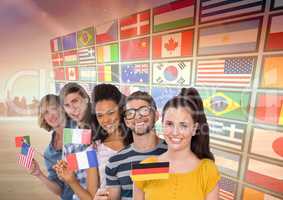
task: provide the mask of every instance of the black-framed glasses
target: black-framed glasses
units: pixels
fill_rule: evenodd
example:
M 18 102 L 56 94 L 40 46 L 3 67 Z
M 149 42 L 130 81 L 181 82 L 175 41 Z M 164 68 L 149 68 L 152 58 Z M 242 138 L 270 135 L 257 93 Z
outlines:
M 142 106 L 142 107 L 135 109 L 129 109 L 124 111 L 124 115 L 125 119 L 129 120 L 135 118 L 137 111 L 141 116 L 145 117 L 149 115 L 152 109 L 150 106 Z

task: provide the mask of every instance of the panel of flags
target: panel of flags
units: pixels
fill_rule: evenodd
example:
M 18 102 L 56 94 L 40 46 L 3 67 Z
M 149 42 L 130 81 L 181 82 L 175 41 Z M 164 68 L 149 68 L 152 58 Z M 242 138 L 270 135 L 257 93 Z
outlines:
M 72 33 L 55 37 L 50 40 L 51 55 L 56 89 L 58 93 L 64 84 L 71 81 L 78 82 L 90 92 L 94 85 L 105 82 L 114 84 L 126 95 L 138 90 L 149 92 L 155 100 L 160 112 L 167 100 L 179 93 L 180 88 L 193 86 L 198 89 L 203 99 L 205 111 L 208 117 L 211 144 L 213 145 L 217 163 L 222 173 L 226 176 L 220 183 L 220 199 L 251 199 L 255 193 L 260 199 L 272 196 L 283 196 L 280 190 L 282 179 L 264 179 L 272 182 L 274 189 L 262 182 L 260 178 L 254 179 L 250 178 L 256 170 L 256 177 L 264 177 L 266 172 L 254 169 L 248 161 L 267 167 L 275 172 L 283 159 L 282 148 L 283 106 L 283 22 L 283 0 L 220 1 L 214 0 L 176 0 L 145 10 L 140 11 L 95 25 L 86 27 Z M 245 188 L 240 194 L 236 194 L 237 185 L 240 180 L 251 185 L 257 193 Z M 243 149 L 248 150 L 248 156 L 242 157 Z M 242 170 L 236 167 L 242 166 L 242 162 L 246 164 Z M 163 132 L 159 122 L 159 131 Z M 246 143 L 246 139 L 251 142 Z

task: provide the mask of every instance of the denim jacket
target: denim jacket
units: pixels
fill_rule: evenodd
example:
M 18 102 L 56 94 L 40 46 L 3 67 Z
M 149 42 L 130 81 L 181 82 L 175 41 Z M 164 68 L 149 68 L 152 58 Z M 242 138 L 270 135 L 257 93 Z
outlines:
M 54 136 L 55 136 L 55 132 L 53 132 L 52 135 L 52 139 L 50 143 L 47 147 L 44 153 L 45 160 L 44 158 L 46 168 L 48 173 L 48 179 L 51 181 L 55 182 L 61 189 L 62 190 L 61 197 L 62 200 L 68 200 L 72 199 L 73 193 L 72 189 L 65 183 L 59 179 L 54 169 L 52 168 L 55 163 L 56 165 L 57 160 L 61 160 L 62 158 L 62 150 L 55 150 L 52 144 L 53 144 Z

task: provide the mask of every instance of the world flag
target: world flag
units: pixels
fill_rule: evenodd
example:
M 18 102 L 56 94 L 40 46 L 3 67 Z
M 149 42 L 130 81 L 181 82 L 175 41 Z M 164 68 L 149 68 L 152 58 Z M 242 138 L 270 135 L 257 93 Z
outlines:
M 222 117 L 224 118 L 245 121 L 248 119 L 248 111 L 249 107 L 250 95 L 248 92 L 242 92 L 214 91 L 200 91 L 200 94 L 203 100 L 203 103 L 205 111 L 208 115 L 218 117 Z
M 266 43 L 265 50 L 270 51 L 275 51 L 282 50 L 283 48 L 282 40 L 283 34 L 283 25 L 282 23 L 283 17 L 282 13 L 281 15 L 276 15 L 271 17 L 269 20 L 270 25 L 269 26 L 267 38 Z
M 153 32 L 158 32 L 163 31 L 180 28 L 193 25 L 194 23 L 195 0 L 180 0 L 178 1 L 170 2 L 170 3 L 163 5 L 160 6 L 153 9 Z
M 243 191 L 243 198 L 241 199 L 246 200 L 283 200 L 280 198 L 278 198 L 268 194 L 262 191 L 256 190 L 251 188 L 245 187 Z
M 119 57 L 119 53 L 118 44 L 116 43 L 113 44 L 101 46 L 98 46 L 97 49 L 97 62 L 100 63 L 114 62 L 118 62 Z
M 19 155 L 18 156 L 18 163 L 22 166 L 28 169 L 31 169 L 32 161 L 35 155 L 35 149 L 28 144 L 24 143 L 23 143 L 21 147 L 21 151 Z
M 22 147 L 23 143 L 29 144 L 30 146 L 30 136 L 16 136 L 15 139 L 15 143 L 16 147 Z
M 150 28 L 150 10 L 145 11 L 141 12 L 140 12 L 121 19 L 120 20 L 120 37 L 121 39 L 125 39 L 133 37 L 142 35 L 149 34 Z
M 62 42 L 60 37 L 58 37 L 50 40 L 50 44 L 51 52 L 63 51 L 62 50 Z
M 77 36 L 77 44 L 78 48 L 89 46 L 95 45 L 94 44 L 94 27 L 89 27 L 87 28 L 86 28 L 80 31 L 78 31 Z
M 260 87 L 262 88 L 279 89 L 283 89 L 283 76 L 282 78 L 283 70 L 283 56 L 281 55 L 277 56 L 272 56 L 264 57 L 261 75 Z
M 127 83 L 148 83 L 149 79 L 149 64 L 147 63 L 141 63 L 137 64 L 123 64 L 121 67 L 122 78 L 122 82 Z
M 211 86 L 216 87 L 214 86 L 231 87 L 250 87 L 251 84 L 253 68 L 255 67 L 256 63 L 256 57 L 238 57 L 236 58 L 231 58 L 212 60 L 202 60 L 198 61 L 197 66 L 196 85 L 201 86 Z
M 63 53 L 55 53 L 51 55 L 52 57 L 52 62 L 53 66 L 62 66 L 63 64 L 63 59 L 64 61 L 63 57 Z
M 73 65 L 77 64 L 78 61 L 77 52 L 76 50 L 72 50 L 70 51 L 66 51 L 62 54 L 64 54 L 64 65 Z
M 186 85 L 190 84 L 190 80 L 191 62 L 189 61 L 181 61 L 179 62 L 167 62 L 153 63 L 153 68 L 152 66 L 153 74 L 153 83 L 160 84 L 167 84 L 182 85 Z
M 96 84 L 95 83 L 87 82 L 80 82 L 79 84 L 83 87 L 89 96 L 91 96 L 91 94 L 93 90 L 93 88 L 94 88 Z
M 222 200 L 234 200 L 236 195 L 237 186 L 237 182 L 234 181 L 223 176 L 219 182 L 219 199 Z
M 152 55 L 153 59 L 168 58 L 181 57 L 185 57 L 192 56 L 193 40 L 193 31 L 191 30 L 187 30 L 180 32 L 167 34 L 163 35 L 159 35 L 153 36 L 153 44 L 152 51 L 153 49 Z
M 80 129 L 64 128 L 63 133 L 63 143 L 64 145 L 72 143 L 73 144 L 90 144 L 91 142 L 91 138 L 92 132 L 91 134 L 91 129 Z
M 283 4 L 282 0 L 272 0 L 271 3 L 271 10 L 278 10 L 283 9 Z
M 208 118 L 207 122 L 208 122 L 210 133 L 210 142 L 219 146 L 222 146 L 235 149 L 240 150 L 242 149 L 243 141 L 245 135 L 246 127 L 244 124 L 233 122 L 223 121 L 223 120 L 212 118 L 214 119 Z
M 272 93 L 268 93 L 264 94 L 265 93 L 259 93 L 257 97 L 257 101 L 255 115 L 255 121 L 258 123 L 262 123 L 274 125 L 281 126 L 283 125 L 283 95 L 276 94 Z
M 149 88 L 146 86 L 129 85 L 121 85 L 120 88 L 121 93 L 122 93 L 127 96 L 128 96 L 134 92 L 139 91 L 149 92 Z
M 154 162 L 150 163 L 142 163 L 132 164 L 131 170 L 131 174 L 130 176 L 133 181 L 141 181 L 154 180 L 158 180 L 165 179 L 165 180 L 169 178 L 169 162 Z
M 124 61 L 144 60 L 145 60 L 149 58 L 149 37 L 144 38 L 136 39 L 124 41 L 121 42 L 121 50 L 120 48 L 121 54 L 121 60 Z
M 160 111 L 162 111 L 162 109 L 168 100 L 169 100 L 175 96 L 179 94 L 180 90 L 180 88 L 176 88 L 166 87 L 168 88 L 162 87 L 153 87 L 151 91 L 151 94 L 155 101 L 158 109 Z
M 82 65 L 79 69 L 80 73 L 80 80 L 82 81 L 86 81 L 95 82 L 96 80 L 96 67 L 94 66 L 90 66 L 82 67 Z
M 97 154 L 95 150 L 90 150 L 88 151 L 84 151 L 67 155 L 66 158 L 68 165 L 68 169 L 72 171 L 84 169 L 93 168 L 97 168 L 98 166 Z
M 88 47 L 90 48 L 86 48 L 78 50 L 78 55 L 79 63 L 82 64 L 95 64 L 96 60 L 94 59 L 96 59 L 95 54 L 95 47 Z
M 217 148 L 212 148 L 211 151 L 213 154 L 215 158 L 215 163 L 217 166 L 220 172 L 229 176 L 237 177 L 240 163 L 240 156 L 237 154 L 231 153 L 226 151 L 215 149 Z
M 66 70 L 66 80 L 73 81 L 79 80 L 79 76 L 78 67 L 67 67 Z
M 64 86 L 66 83 L 64 82 L 56 82 L 55 85 L 55 92 L 58 96 L 61 90 Z
M 99 44 L 108 42 L 115 41 L 118 39 L 118 27 L 117 20 L 112 21 L 108 22 L 107 22 L 103 24 L 99 25 L 96 26 L 96 43 Z
M 251 52 L 255 52 L 258 46 L 259 28 L 262 22 L 261 18 L 255 18 L 255 19 L 236 22 L 229 23 L 207 27 L 199 29 L 198 52 L 199 56 L 205 55 L 226 54 L 236 53 Z
M 272 130 L 256 128 L 255 129 L 254 127 L 252 136 L 253 134 L 250 150 L 251 153 L 266 157 L 283 161 L 283 132 Z
M 240 16 L 251 14 L 255 13 L 262 12 L 264 8 L 265 2 L 264 0 L 259 0 L 237 1 L 232 1 L 226 0 L 221 2 L 212 0 L 207 0 L 209 1 L 201 1 L 200 14 L 200 22 L 203 23 L 224 19 Z
M 62 37 L 63 49 L 64 50 L 75 49 L 77 47 L 76 38 L 76 33 L 74 32 L 75 33 L 71 33 Z
M 98 65 L 98 81 L 101 82 L 119 82 L 119 66 L 118 64 L 114 64 L 112 65 Z
M 249 159 L 247 170 L 245 176 L 245 180 L 249 183 L 265 188 L 274 192 L 280 193 L 282 196 L 283 192 L 283 167 L 278 165 L 272 164 L 253 159 Z
M 54 75 L 54 79 L 57 80 L 65 80 L 65 71 L 63 67 L 59 68 L 55 68 L 53 69 Z

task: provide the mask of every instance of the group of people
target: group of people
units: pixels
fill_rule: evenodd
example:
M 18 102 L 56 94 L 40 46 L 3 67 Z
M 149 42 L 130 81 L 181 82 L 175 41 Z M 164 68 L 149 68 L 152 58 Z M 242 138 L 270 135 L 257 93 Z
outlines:
M 111 84 L 100 84 L 95 86 L 90 98 L 84 89 L 78 83 L 68 83 L 62 89 L 59 96 L 48 94 L 40 100 L 38 120 L 40 127 L 52 132 L 51 142 L 47 147 L 44 154 L 45 162 L 48 174 L 47 176 L 42 172 L 37 161 L 33 161 L 31 173 L 43 182 L 49 190 L 63 199 L 100 200 L 117 200 L 170 199 L 218 200 L 218 183 L 220 175 L 214 163 L 214 159 L 209 147 L 209 130 L 200 95 L 195 88 L 183 88 L 178 95 L 169 100 L 165 105 L 160 116 L 154 100 L 148 93 L 140 91 L 135 92 L 126 97 L 121 93 L 117 87 Z M 169 162 L 169 179 L 137 181 L 131 181 L 131 165 L 139 163 L 154 163 L 157 162 Z M 97 155 L 98 167 L 89 168 L 84 170 L 70 171 L 64 157 L 69 154 L 90 150 L 95 150 Z M 92 145 L 74 144 L 63 144 L 63 128 L 92 129 Z M 164 140 L 157 136 L 155 130 L 155 123 L 161 116 Z

